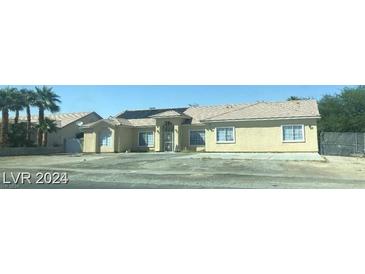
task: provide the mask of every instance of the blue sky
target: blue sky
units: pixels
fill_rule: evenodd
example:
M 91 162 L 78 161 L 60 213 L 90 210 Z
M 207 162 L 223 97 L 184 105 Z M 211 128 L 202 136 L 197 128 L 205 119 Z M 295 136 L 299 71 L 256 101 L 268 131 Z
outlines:
M 323 85 L 317 86 L 302 85 L 290 86 L 183 86 L 66 86 L 59 86 L 53 86 L 55 92 L 61 96 L 62 101 L 61 108 L 61 112 L 95 111 L 105 118 L 118 113 L 124 110 L 141 109 L 152 107 L 160 108 L 177 107 L 183 107 L 190 104 L 209 105 L 232 103 L 240 103 L 262 101 L 280 101 L 285 100 L 290 96 L 312 97 L 319 100 L 324 94 L 332 94 L 339 93 L 344 86 Z M 35 86 L 14 86 L 20 88 L 32 88 Z M 31 112 L 36 113 L 35 109 Z

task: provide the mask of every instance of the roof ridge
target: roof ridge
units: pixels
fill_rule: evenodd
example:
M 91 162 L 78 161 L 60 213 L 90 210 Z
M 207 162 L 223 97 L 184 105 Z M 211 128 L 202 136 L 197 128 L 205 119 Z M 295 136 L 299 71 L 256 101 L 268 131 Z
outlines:
M 128 112 L 143 111 L 151 111 L 149 110 L 158 111 L 164 111 L 180 109 L 184 109 L 205 108 L 212 108 L 216 107 L 233 106 L 238 106 L 242 105 L 243 109 L 245 107 L 254 105 L 259 103 L 272 104 L 278 104 L 287 102 L 308 101 L 318 101 L 315 99 L 304 99 L 306 100 L 301 100 L 281 101 L 263 101 L 252 103 L 233 103 L 210 105 L 187 106 L 175 107 L 167 107 L 163 108 L 147 109 L 149 108 L 141 109 L 131 109 L 129 110 L 127 109 L 116 114 L 114 117 L 117 117 L 123 114 L 128 111 Z
M 124 112 L 131 111 L 144 111 L 155 110 L 153 111 L 160 110 L 170 110 L 181 109 L 190 108 L 188 107 L 171 107 L 169 108 L 155 108 L 149 109 L 151 108 L 139 109 L 127 109 L 119 113 L 119 114 L 123 114 Z
M 236 109 L 228 111 L 223 113 L 208 117 L 209 118 L 207 118 L 203 120 L 207 120 L 220 116 L 230 113 L 237 111 L 242 110 L 246 108 L 248 108 L 255 105 L 262 103 L 263 102 L 257 102 L 252 104 L 251 104 L 243 106 L 243 107 Z
M 212 108 L 228 106 L 241 106 L 239 105 L 247 106 L 247 104 L 254 104 L 252 103 L 229 103 L 225 104 L 207 105 L 190 106 L 172 107 L 163 108 L 147 109 L 133 109 L 129 110 L 127 109 L 120 112 L 115 115 L 114 117 L 116 117 L 120 116 L 126 112 L 145 111 L 166 111 L 179 109 L 183 109 L 188 110 L 186 109 L 201 108 Z
M 305 102 L 311 101 L 316 102 L 318 102 L 317 99 L 301 99 L 297 100 L 293 100 L 279 101 L 263 101 L 260 103 L 275 104 L 292 103 Z
M 205 105 L 191 106 L 187 107 L 188 109 L 197 108 L 213 108 L 229 106 L 238 106 L 243 105 L 247 106 L 249 104 L 254 104 L 252 103 L 230 103 L 232 104 L 227 103 L 227 104 L 210 105 Z

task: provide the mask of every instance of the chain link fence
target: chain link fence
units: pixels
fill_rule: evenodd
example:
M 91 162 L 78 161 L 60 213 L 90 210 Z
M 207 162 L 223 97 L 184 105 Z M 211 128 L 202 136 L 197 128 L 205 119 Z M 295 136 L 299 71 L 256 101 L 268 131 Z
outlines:
M 350 156 L 363 156 L 365 153 L 365 133 L 341 132 L 322 132 L 320 135 L 320 153 L 323 155 L 329 155 Z

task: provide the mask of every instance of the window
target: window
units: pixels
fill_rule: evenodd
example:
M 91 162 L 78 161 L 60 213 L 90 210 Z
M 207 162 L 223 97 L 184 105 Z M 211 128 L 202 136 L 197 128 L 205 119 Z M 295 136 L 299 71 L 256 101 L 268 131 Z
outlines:
M 304 141 L 304 125 L 284 125 L 283 124 L 282 129 L 283 142 L 300 142 Z
M 111 146 L 111 139 L 112 133 L 110 129 L 105 129 L 101 131 L 100 136 L 100 146 Z
M 217 143 L 234 143 L 235 141 L 235 131 L 234 133 L 235 128 L 233 127 L 224 127 L 219 128 L 216 128 L 216 139 Z
M 139 132 L 139 146 L 144 147 L 153 147 L 154 145 L 154 136 L 153 131 L 150 131 L 146 132 Z
M 190 133 L 190 145 L 193 146 L 201 146 L 205 145 L 205 130 L 191 130 Z

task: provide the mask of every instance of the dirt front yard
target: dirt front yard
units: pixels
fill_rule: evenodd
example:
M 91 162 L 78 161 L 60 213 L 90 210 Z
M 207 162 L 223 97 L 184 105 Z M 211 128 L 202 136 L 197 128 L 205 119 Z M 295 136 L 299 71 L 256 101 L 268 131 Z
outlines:
M 269 188 L 365 188 L 365 159 L 358 158 L 327 156 L 321 161 L 278 160 L 259 157 L 230 157 L 225 154 L 221 156 L 205 154 L 163 153 L 131 153 L 124 154 L 67 155 L 0 157 L 0 188 L 257 188 L 262 189 Z M 37 172 L 44 173 L 67 173 L 69 183 L 51 184 L 45 183 L 35 184 L 34 179 Z M 29 173 L 33 181 L 29 183 L 13 183 L 20 173 Z

